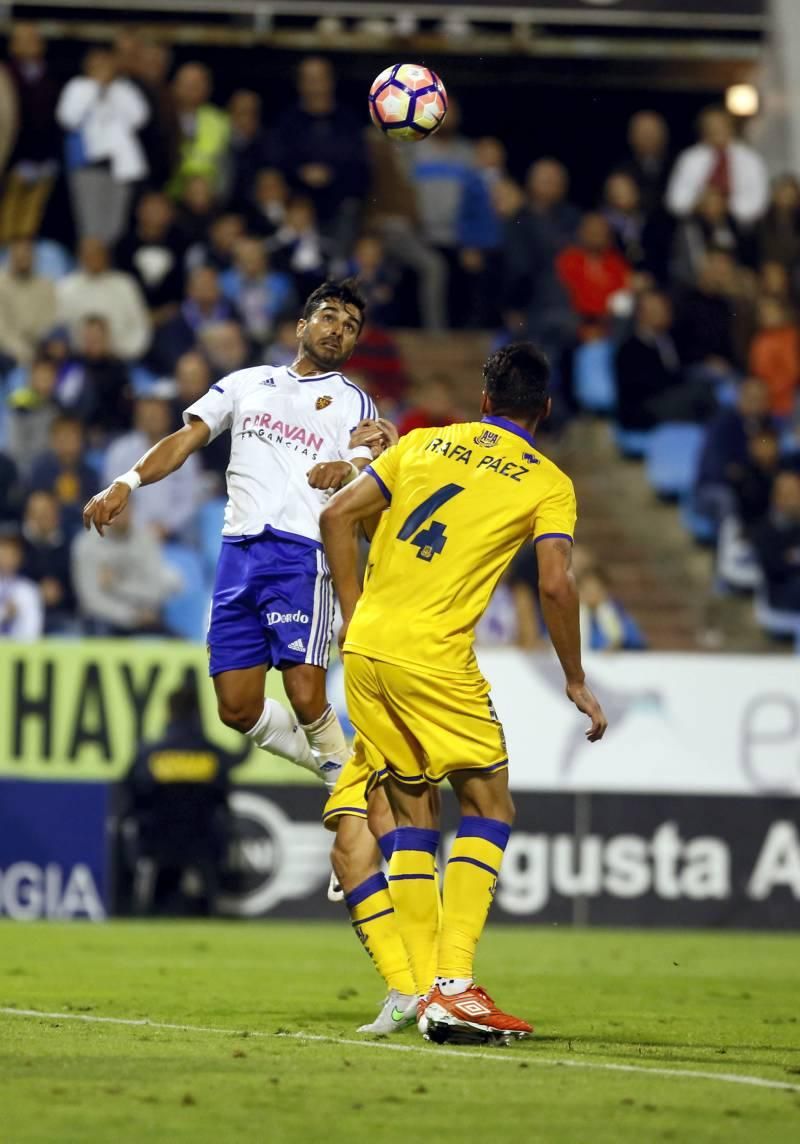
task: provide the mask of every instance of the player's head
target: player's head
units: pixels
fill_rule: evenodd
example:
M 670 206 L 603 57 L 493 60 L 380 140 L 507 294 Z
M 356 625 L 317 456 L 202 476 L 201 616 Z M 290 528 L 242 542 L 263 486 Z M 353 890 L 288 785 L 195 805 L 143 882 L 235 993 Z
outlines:
M 306 301 L 302 317 L 297 325 L 297 333 L 303 354 L 318 368 L 324 370 L 338 369 L 348 358 L 353 351 L 363 326 L 366 303 L 354 279 L 345 279 L 341 281 L 328 281 L 311 293 Z
M 549 392 L 550 367 L 547 358 L 539 348 L 530 342 L 516 342 L 497 350 L 488 358 L 483 371 L 484 387 L 481 412 L 506 417 L 534 428 L 540 421 L 549 415 L 551 403 Z

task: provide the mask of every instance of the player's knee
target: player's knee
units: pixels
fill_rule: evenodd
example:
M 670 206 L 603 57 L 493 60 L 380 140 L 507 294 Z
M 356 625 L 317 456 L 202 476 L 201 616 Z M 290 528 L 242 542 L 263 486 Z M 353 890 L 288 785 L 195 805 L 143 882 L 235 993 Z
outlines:
M 260 719 L 263 709 L 263 700 L 260 705 L 256 702 L 244 700 L 234 701 L 229 701 L 219 698 L 218 703 L 218 712 L 220 720 L 227 726 L 244 734 L 251 730 Z
M 284 683 L 287 696 L 292 707 L 301 723 L 308 724 L 320 718 L 324 712 L 327 704 L 324 686 L 324 677 L 318 672 L 306 672 L 294 670 L 284 673 Z
M 512 798 L 510 792 L 507 792 L 507 796 L 505 810 L 505 816 L 504 820 L 509 826 L 513 826 L 516 816 L 516 808 Z
M 372 835 L 377 841 L 395 828 L 395 820 L 386 795 L 382 787 L 377 787 L 370 795 L 367 804 L 367 822 Z
M 372 871 L 361 869 L 358 857 L 353 848 L 349 846 L 337 835 L 331 850 L 330 859 L 332 868 L 341 886 L 347 890 L 359 885 Z

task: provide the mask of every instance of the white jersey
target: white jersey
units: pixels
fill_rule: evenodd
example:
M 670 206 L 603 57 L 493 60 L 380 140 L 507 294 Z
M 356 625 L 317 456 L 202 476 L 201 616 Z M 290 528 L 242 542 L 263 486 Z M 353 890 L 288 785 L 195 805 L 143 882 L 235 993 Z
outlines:
M 349 448 L 350 435 L 360 420 L 379 416 L 372 399 L 337 371 L 302 377 L 289 368 L 265 365 L 233 372 L 210 387 L 209 391 L 183 412 L 184 423 L 197 416 L 209 427 L 211 441 L 226 429 L 231 429 L 231 454 L 226 476 L 228 496 L 222 536 L 230 539 L 257 536 L 267 528 L 286 537 L 300 537 L 320 544 L 319 517 L 327 495 L 308 486 L 307 473 L 314 463 L 372 457 L 368 447 Z

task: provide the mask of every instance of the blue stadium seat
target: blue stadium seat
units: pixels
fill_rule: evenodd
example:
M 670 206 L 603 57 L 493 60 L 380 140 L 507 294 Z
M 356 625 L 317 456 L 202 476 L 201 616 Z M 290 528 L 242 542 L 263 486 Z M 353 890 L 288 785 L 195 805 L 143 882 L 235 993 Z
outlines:
M 182 590 L 168 600 L 163 610 L 165 625 L 173 634 L 194 642 L 204 642 L 207 630 L 210 596 L 204 575 L 203 564 L 197 553 L 179 543 L 170 543 L 165 546 L 164 553 L 166 561 L 181 573 L 184 583 Z
M 646 455 L 651 435 L 651 430 L 626 430 L 618 426 L 614 426 L 614 438 L 618 449 L 623 456 L 630 459 L 640 459 Z
M 34 272 L 39 275 L 56 281 L 64 277 L 75 268 L 75 260 L 71 252 L 59 243 L 49 239 L 39 239 L 34 241 Z M 0 266 L 4 266 L 8 259 L 8 251 L 4 250 L 0 256 Z
M 712 544 L 716 538 L 717 530 L 716 522 L 712 516 L 700 510 L 697 506 L 693 490 L 681 496 L 680 516 L 682 524 L 694 539 L 702 544 Z
M 157 374 L 143 366 L 139 365 L 135 365 L 130 370 L 130 374 L 133 392 L 135 397 L 146 397 L 150 392 L 159 379 Z
M 198 512 L 197 517 L 200 533 L 200 545 L 205 578 L 209 585 L 213 584 L 213 579 L 219 552 L 221 534 L 224 518 L 225 498 L 219 497 L 208 501 L 203 504 Z
M 648 444 L 646 458 L 646 473 L 650 485 L 659 496 L 673 499 L 689 493 L 695 482 L 699 457 L 705 435 L 704 429 L 699 425 L 669 421 L 653 430 Z
M 616 382 L 613 363 L 613 346 L 610 340 L 599 340 L 586 343 L 577 349 L 574 356 L 574 385 L 576 397 L 581 408 L 593 413 L 609 413 L 616 407 Z

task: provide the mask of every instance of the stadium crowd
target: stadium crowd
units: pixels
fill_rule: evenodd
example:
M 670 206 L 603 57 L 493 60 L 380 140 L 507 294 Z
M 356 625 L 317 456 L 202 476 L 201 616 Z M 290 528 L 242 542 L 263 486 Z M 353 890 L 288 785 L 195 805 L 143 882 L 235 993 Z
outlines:
M 800 344 L 795 312 L 800 299 L 800 181 L 790 174 L 771 182 L 760 154 L 739 138 L 726 111 L 709 107 L 698 120 L 698 143 L 675 155 L 665 119 L 642 109 L 629 121 L 628 152 L 609 165 L 600 201 L 584 212 L 571 202 L 569 172 L 556 157 L 535 157 L 521 180 L 509 172 L 502 140 L 464 136 L 456 99 L 438 135 L 412 146 L 390 143 L 338 98 L 332 64 L 315 56 L 298 64 L 296 98 L 266 117 L 258 92 L 237 89 L 223 107 L 216 101 L 211 70 L 199 61 L 173 68 L 169 48 L 131 32 L 86 53 L 80 75 L 59 76 L 36 25 L 16 24 L 0 74 L 0 394 L 0 635 L 30 639 L 41 633 L 197 632 L 217 543 L 228 446 L 221 437 L 159 487 L 140 491 L 104 542 L 80 529 L 81 507 L 92 493 L 180 423 L 181 411 L 222 374 L 253 364 L 291 362 L 298 304 L 325 277 L 356 274 L 368 299 L 368 326 L 347 369 L 403 431 L 465 418 L 451 377 L 438 374 L 411 382 L 392 330 L 413 325 L 433 332 L 466 327 L 495 330 L 495 343 L 529 335 L 549 352 L 556 379 L 555 430 L 577 415 L 600 369 L 613 379 L 613 413 L 624 442 L 667 422 L 696 423 L 705 433 L 693 508 L 712 521 L 722 569 L 737 564 L 744 544 L 776 607 L 800 609 Z M 522 554 L 486 620 L 485 639 L 534 647 L 538 634 L 534 607 L 535 575 Z M 611 594 L 605 575 L 589 563 L 584 570 L 587 625 L 594 647 L 642 647 L 641 635 Z M 67 188 L 73 235 L 49 226 L 49 207 L 59 185 Z

